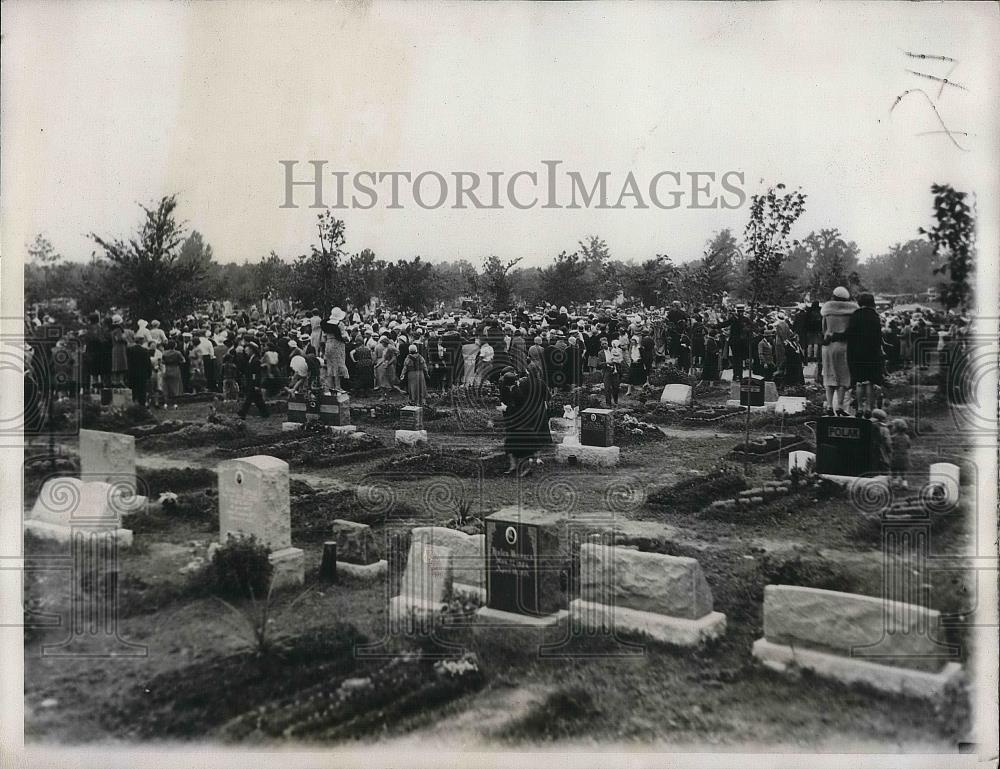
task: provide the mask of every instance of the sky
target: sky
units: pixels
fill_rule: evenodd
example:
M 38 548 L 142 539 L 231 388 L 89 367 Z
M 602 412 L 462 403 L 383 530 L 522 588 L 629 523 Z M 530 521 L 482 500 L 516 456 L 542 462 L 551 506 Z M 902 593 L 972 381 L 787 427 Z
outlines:
M 290 261 L 313 243 L 316 211 L 306 207 L 308 195 L 299 192 L 300 209 L 284 209 L 284 160 L 326 160 L 328 170 L 358 171 L 543 171 L 542 160 L 558 160 L 587 179 L 607 170 L 613 199 L 630 171 L 643 185 L 658 172 L 742 172 L 747 196 L 777 181 L 807 193 L 807 208 L 792 235 L 832 226 L 859 244 L 863 258 L 912 237 L 932 220 L 930 184 L 943 181 L 976 193 L 984 218 L 996 217 L 998 5 L 990 3 L 567 4 L 563 5 L 427 3 L 40 3 L 5 3 L 0 96 L 2 255 L 21 259 L 36 233 L 44 233 L 66 258 L 87 259 L 95 247 L 86 233 L 126 237 L 140 223 L 140 204 L 177 192 L 181 216 L 210 243 L 219 262 L 257 260 L 272 250 Z M 642 260 L 664 252 L 681 262 L 698 257 L 711 233 L 725 227 L 742 233 L 748 209 L 695 209 L 419 209 L 405 194 L 403 209 L 342 210 L 350 253 L 369 247 L 381 258 L 480 259 L 492 253 L 538 265 L 592 233 L 604 238 L 615 258 Z M 906 51 L 958 58 L 946 91 L 906 69 L 944 75 L 950 64 L 906 57 Z M 941 130 L 923 95 L 911 93 L 889 114 L 898 95 L 911 88 L 924 88 L 965 147 L 959 151 Z

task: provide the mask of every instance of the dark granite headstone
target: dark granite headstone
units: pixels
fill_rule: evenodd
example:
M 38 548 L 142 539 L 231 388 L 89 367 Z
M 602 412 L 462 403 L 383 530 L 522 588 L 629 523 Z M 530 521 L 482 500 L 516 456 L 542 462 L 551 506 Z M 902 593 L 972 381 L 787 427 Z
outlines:
M 560 546 L 558 527 L 562 519 L 555 515 L 538 511 L 506 508 L 485 518 L 485 538 L 487 569 L 487 604 L 489 608 L 507 612 L 537 616 L 544 616 L 566 608 L 569 564 Z
M 763 406 L 765 403 L 765 381 L 763 377 L 754 375 L 743 379 L 740 388 L 740 406 Z
M 581 427 L 580 444 L 589 446 L 606 447 L 614 446 L 614 419 L 612 410 L 591 408 L 583 411 L 581 417 Z
M 879 470 L 878 461 L 877 427 L 869 420 L 852 417 L 821 417 L 818 421 L 816 431 L 817 448 L 816 457 L 816 473 L 849 476 L 861 476 Z
M 400 409 L 400 418 L 399 429 L 414 431 L 423 429 L 422 414 L 422 408 L 418 406 L 407 406 Z

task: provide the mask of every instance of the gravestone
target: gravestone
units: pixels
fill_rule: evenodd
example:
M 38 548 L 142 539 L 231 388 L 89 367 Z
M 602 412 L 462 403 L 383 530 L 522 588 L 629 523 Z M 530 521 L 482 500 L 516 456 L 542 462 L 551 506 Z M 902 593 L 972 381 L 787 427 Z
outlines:
M 113 538 L 120 547 L 129 547 L 133 541 L 133 531 L 120 528 L 121 517 L 130 510 L 120 504 L 121 497 L 108 482 L 96 481 L 86 482 L 74 477 L 57 477 L 45 481 L 41 491 L 24 523 L 24 530 L 44 539 L 67 543 L 71 542 L 75 530 L 97 531 Z
M 322 424 L 335 428 L 342 428 L 334 431 L 340 432 L 347 428 L 352 432 L 356 429 L 351 423 L 350 399 L 347 393 L 341 392 L 322 394 L 319 399 L 319 416 Z
M 452 568 L 452 557 L 450 549 L 441 545 L 430 544 L 420 539 L 415 539 L 411 542 L 405 570 L 400 583 L 400 593 L 390 601 L 389 610 L 390 624 L 395 627 L 408 620 L 430 618 L 442 613 L 451 597 L 453 577 Z
M 690 405 L 692 401 L 692 387 L 689 385 L 679 384 L 669 384 L 665 385 L 661 394 L 660 402 L 683 405 Z
M 803 450 L 797 450 L 788 453 L 788 467 L 789 473 L 793 468 L 798 468 L 804 471 L 807 470 L 808 463 L 813 462 L 815 471 L 815 453 Z
M 605 448 L 614 446 L 614 418 L 612 410 L 606 409 L 589 408 L 582 412 L 580 442 L 583 446 L 592 446 Z
M 479 611 L 479 616 L 491 622 L 495 621 L 539 625 L 555 624 L 568 615 L 567 608 L 569 556 L 560 545 L 559 528 L 563 521 L 562 516 L 542 511 L 512 507 L 503 508 L 485 519 L 486 578 L 487 606 Z
M 428 443 L 428 435 L 426 430 L 408 430 L 396 429 L 394 435 L 394 440 L 396 444 L 407 446 L 414 446 L 421 443 L 425 444 Z
M 221 462 L 217 468 L 219 495 L 220 542 L 224 544 L 229 536 L 253 536 L 271 549 L 270 559 L 275 568 L 273 582 L 275 589 L 304 583 L 304 561 L 303 550 L 291 546 L 289 479 L 288 463 L 270 456 L 258 455 Z
M 878 470 L 877 430 L 871 421 L 854 417 L 825 417 L 818 418 L 816 432 L 816 473 L 840 476 L 862 476 Z
M 752 375 L 743 379 L 739 387 L 739 395 L 740 405 L 745 406 L 763 406 L 765 403 L 765 381 L 762 376 Z
M 635 550 L 631 548 L 591 542 L 580 546 L 580 597 L 570 604 L 570 613 L 575 623 L 588 629 L 609 632 L 616 630 L 642 634 L 663 642 L 681 646 L 696 646 L 725 632 L 725 616 L 713 610 L 713 596 L 697 560 Z
M 777 401 L 779 396 L 778 395 L 776 383 L 770 380 L 766 380 L 764 383 L 764 403 L 773 403 Z
M 946 504 L 952 506 L 958 503 L 960 494 L 960 469 L 957 465 L 950 463 L 932 463 L 929 469 L 929 485 L 941 489 Z
M 101 481 L 111 483 L 122 482 L 130 479 L 134 488 L 136 471 L 135 450 L 135 440 L 133 436 L 118 433 L 81 429 L 79 435 L 79 448 L 82 480 L 88 481 Z
M 405 406 L 400 409 L 400 418 L 399 429 L 415 431 L 423 429 L 423 409 L 418 406 Z
M 808 402 L 806 397 L 781 396 L 777 398 L 774 409 L 776 414 L 780 414 L 791 415 L 804 412 L 806 410 Z
M 959 651 L 936 640 L 940 619 L 940 612 L 921 606 L 867 596 L 790 585 L 767 585 L 764 598 L 764 636 L 753 644 L 753 655 L 768 667 L 783 672 L 793 666 L 850 684 L 863 683 L 883 691 L 922 697 L 934 697 L 943 693 L 947 685 L 961 675 L 961 667 L 956 661 Z
M 303 424 L 307 421 L 307 414 L 310 402 L 306 395 L 299 393 L 295 393 L 289 397 L 287 405 L 286 421 L 283 425 L 283 430 L 286 424 L 290 424 L 295 426 Z
M 338 572 L 360 579 L 373 580 L 387 573 L 388 561 L 381 558 L 376 543 L 374 533 L 369 525 L 336 518 L 332 525 L 333 538 L 337 544 Z
M 448 527 L 415 527 L 411 533 L 411 541 L 446 547 L 450 550 L 454 581 L 453 589 L 456 594 L 476 599 L 483 603 L 487 600 L 486 591 L 485 537 L 482 533 L 474 536 Z

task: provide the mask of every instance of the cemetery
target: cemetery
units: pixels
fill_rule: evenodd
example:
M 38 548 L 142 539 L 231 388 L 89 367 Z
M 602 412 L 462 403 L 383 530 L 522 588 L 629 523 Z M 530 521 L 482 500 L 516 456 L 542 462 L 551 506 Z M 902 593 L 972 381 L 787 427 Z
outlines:
M 943 745 L 968 728 L 969 696 L 963 629 L 940 621 L 968 610 L 975 593 L 964 574 L 927 571 L 927 594 L 885 594 L 885 567 L 909 568 L 906 552 L 886 555 L 887 530 L 923 531 L 934 554 L 964 552 L 973 479 L 966 461 L 939 451 L 934 436 L 947 430 L 948 409 L 931 409 L 912 454 L 907 488 L 854 483 L 877 475 L 864 454 L 842 448 L 843 441 L 865 441 L 863 420 L 815 417 L 812 398 L 790 409 L 734 410 L 727 388 L 672 389 L 658 409 L 678 411 L 668 424 L 656 423 L 638 397 L 613 410 L 591 406 L 586 384 L 574 395 L 579 406 L 550 410 L 552 442 L 528 477 L 506 474 L 500 435 L 458 401 L 429 408 L 367 409 L 355 401 L 350 418 L 306 418 L 287 429 L 294 405 L 211 441 L 169 441 L 192 426 L 211 425 L 212 404 L 192 401 L 158 429 L 84 430 L 60 441 L 55 456 L 35 458 L 25 467 L 25 541 L 28 554 L 96 558 L 99 568 L 86 580 L 42 571 L 26 579 L 24 604 L 41 617 L 57 616 L 78 601 L 107 610 L 115 621 L 79 637 L 43 623 L 26 635 L 28 730 L 42 740 L 161 739 L 326 743 L 423 733 L 516 743 L 579 738 L 803 744 L 811 736 Z M 74 659 L 68 668 L 49 652 L 82 645 L 115 653 Z M 916 625 L 883 634 L 885 608 Z M 412 445 L 398 434 L 424 432 Z
M 0 391 L 5 543 L 0 565 L 6 706 L 0 712 L 0 767 L 230 766 L 575 766 L 983 766 L 997 763 L 997 386 L 1000 320 L 996 291 L 998 22 L 996 3 L 389 3 L 43 3 L 20 0 L 3 5 L 2 212 Z

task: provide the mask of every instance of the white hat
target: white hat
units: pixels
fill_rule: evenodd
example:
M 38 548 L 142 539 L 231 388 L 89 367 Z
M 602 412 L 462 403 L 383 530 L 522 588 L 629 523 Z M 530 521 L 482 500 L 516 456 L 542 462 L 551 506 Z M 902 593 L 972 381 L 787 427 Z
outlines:
M 842 286 L 839 286 L 834 289 L 832 294 L 834 298 L 839 300 L 846 301 L 850 299 L 850 295 L 848 289 Z
M 329 319 L 329 322 L 338 323 L 346 317 L 346 313 L 342 309 L 338 307 L 334 307 L 331 311 Z

